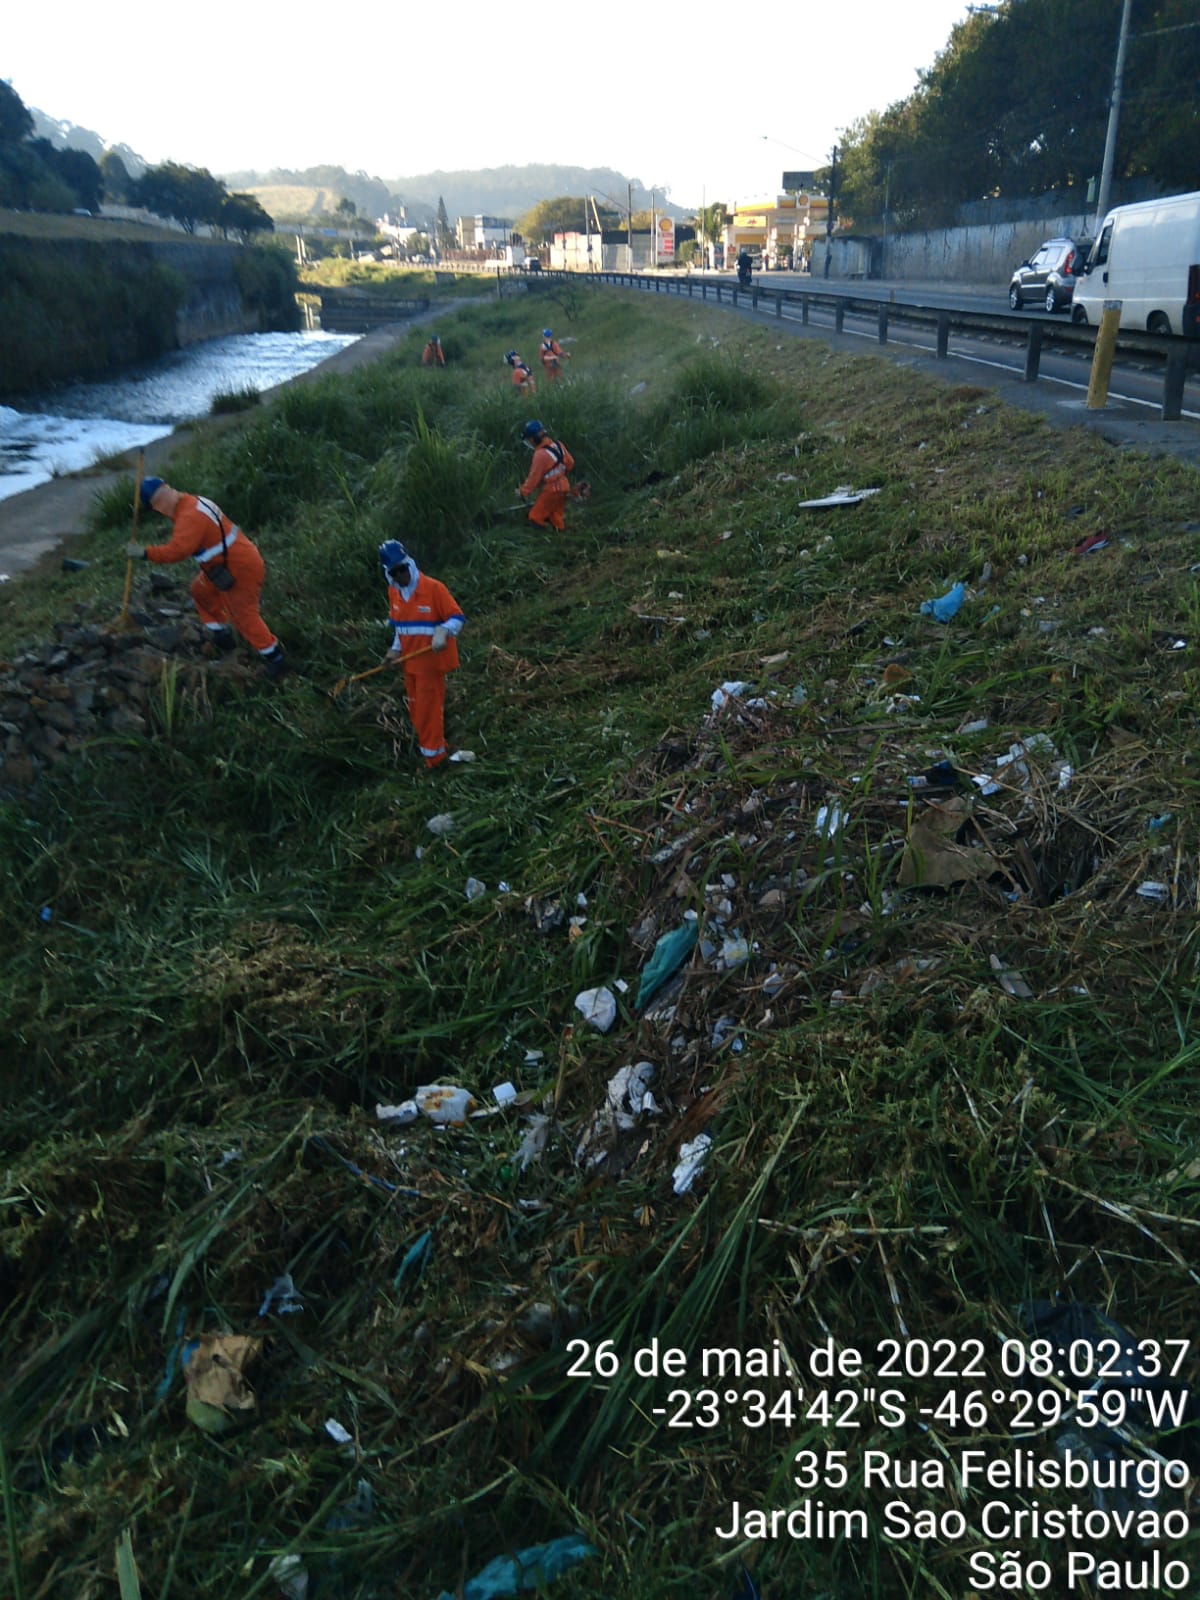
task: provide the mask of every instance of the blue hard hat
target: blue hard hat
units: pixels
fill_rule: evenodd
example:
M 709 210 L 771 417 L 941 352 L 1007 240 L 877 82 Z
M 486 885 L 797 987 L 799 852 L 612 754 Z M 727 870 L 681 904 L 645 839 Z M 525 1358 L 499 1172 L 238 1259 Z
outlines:
M 509 350 L 503 358 L 505 362 L 511 365 L 517 358 L 517 352 L 514 350 Z
M 549 338 L 553 337 L 552 330 L 549 328 L 543 328 L 543 336 Z
M 139 491 L 141 503 L 146 509 L 150 509 L 153 496 L 165 481 L 157 477 L 146 477 L 141 480 Z
M 394 568 L 410 561 L 409 554 L 401 542 L 393 539 L 381 543 L 378 550 L 380 562 L 385 575 L 389 575 Z
M 521 431 L 522 438 L 526 441 L 534 440 L 547 432 L 544 426 L 540 421 L 532 419 L 524 424 Z

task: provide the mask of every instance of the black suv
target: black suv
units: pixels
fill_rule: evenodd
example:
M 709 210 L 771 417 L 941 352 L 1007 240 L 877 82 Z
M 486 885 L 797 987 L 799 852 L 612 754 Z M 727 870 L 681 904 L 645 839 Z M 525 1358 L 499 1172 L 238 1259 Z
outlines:
M 1091 242 L 1064 238 L 1052 239 L 1043 243 L 1032 257 L 1013 272 L 1008 292 L 1009 304 L 1015 311 L 1027 302 L 1037 303 L 1050 313 L 1068 308 L 1072 302 L 1075 279 L 1082 275 Z

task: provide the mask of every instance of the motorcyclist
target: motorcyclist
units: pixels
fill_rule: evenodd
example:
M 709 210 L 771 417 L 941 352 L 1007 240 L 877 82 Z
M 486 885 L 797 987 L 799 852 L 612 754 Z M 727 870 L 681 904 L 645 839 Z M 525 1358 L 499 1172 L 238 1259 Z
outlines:
M 748 251 L 743 247 L 738 254 L 736 262 L 738 280 L 740 288 L 746 288 L 750 286 L 752 265 L 752 259 Z

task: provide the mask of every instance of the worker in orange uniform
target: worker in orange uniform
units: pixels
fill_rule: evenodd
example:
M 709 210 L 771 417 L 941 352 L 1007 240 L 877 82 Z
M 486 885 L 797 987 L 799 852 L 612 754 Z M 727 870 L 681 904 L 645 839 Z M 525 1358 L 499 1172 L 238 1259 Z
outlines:
M 422 353 L 421 362 L 422 366 L 445 366 L 445 357 L 439 335 L 432 333 Z
M 566 500 L 572 493 L 568 475 L 575 465 L 573 458 L 563 443 L 554 441 L 540 421 L 530 420 L 524 424 L 521 433 L 522 439 L 534 452 L 530 473 L 517 492 L 524 499 L 537 492 L 537 498 L 529 514 L 529 522 L 541 528 L 552 527 L 558 531 L 564 531 L 563 512 Z
M 143 546 L 132 542 L 127 545 L 127 556 L 157 563 L 173 563 L 192 558 L 199 568 L 189 590 L 210 644 L 218 650 L 232 649 L 235 631 L 260 654 L 269 677 L 281 678 L 288 669 L 282 646 L 263 620 L 259 608 L 266 567 L 260 553 L 248 536 L 210 499 L 179 491 L 157 477 L 146 477 L 139 483 L 140 504 L 172 520 L 172 538 L 166 544 Z
M 403 668 L 409 713 L 426 768 L 440 767 L 448 758 L 444 729 L 445 675 L 460 666 L 456 640 L 466 619 L 444 583 L 422 573 L 402 543 L 393 539 L 380 544 L 378 554 L 387 585 L 393 641 L 386 664 Z
M 535 391 L 535 385 L 532 372 L 515 350 L 510 350 L 505 355 L 504 360 L 512 369 L 512 381 L 514 388 L 518 393 L 522 393 L 532 396 Z
M 561 363 L 565 359 L 570 359 L 570 356 L 555 339 L 551 329 L 544 328 L 540 356 L 547 381 L 555 381 L 560 374 Z

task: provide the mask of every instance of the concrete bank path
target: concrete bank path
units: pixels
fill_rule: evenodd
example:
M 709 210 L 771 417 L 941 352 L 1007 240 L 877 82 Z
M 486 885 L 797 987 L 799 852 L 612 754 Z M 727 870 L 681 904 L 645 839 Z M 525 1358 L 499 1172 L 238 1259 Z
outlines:
M 53 480 L 0 501 L 0 573 L 12 579 L 43 561 L 68 553 L 73 538 L 86 531 L 88 513 L 94 496 L 137 469 L 137 451 L 130 451 L 120 458 L 121 465 L 114 469 L 91 468 Z M 374 361 L 409 335 L 416 322 L 410 320 L 373 331 L 287 383 L 262 392 L 265 403 L 284 389 L 331 374 L 351 372 Z M 204 419 L 181 425 L 164 438 L 150 442 L 145 448 L 145 473 L 170 479 L 170 460 L 199 435 L 207 437 L 239 425 L 258 413 L 254 411 Z M 179 485 L 202 493 L 203 486 Z

